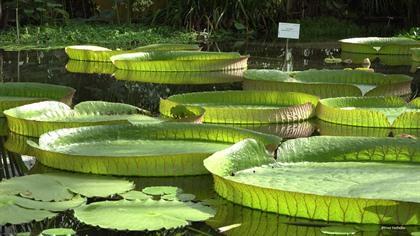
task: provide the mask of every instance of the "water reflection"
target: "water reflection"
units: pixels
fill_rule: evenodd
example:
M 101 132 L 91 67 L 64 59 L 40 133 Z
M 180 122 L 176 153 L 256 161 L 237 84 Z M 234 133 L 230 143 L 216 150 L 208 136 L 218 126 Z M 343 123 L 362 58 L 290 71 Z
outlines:
M 308 137 L 312 135 L 315 130 L 315 127 L 311 121 L 302 121 L 304 122 L 285 124 L 257 124 L 237 125 L 233 125 L 236 127 L 249 129 L 264 133 L 276 135 L 280 137 L 289 139 L 291 138 Z
M 395 128 L 373 127 L 366 127 L 356 126 L 342 125 L 328 122 L 317 119 L 314 120 L 316 128 L 320 135 L 337 136 L 353 136 L 376 137 L 392 137 L 407 136 L 420 137 L 420 129 L 403 129 Z
M 65 67 L 68 72 L 75 73 L 97 74 L 113 74 L 116 69 L 116 67 L 110 62 L 99 62 L 87 61 L 69 60 L 65 66 Z
M 410 55 L 386 55 L 370 54 L 352 53 L 346 52 L 342 52 L 341 55 L 341 59 L 351 59 L 353 64 L 362 64 L 364 59 L 369 57 L 370 61 L 373 61 L 378 60 L 381 64 L 389 66 L 403 66 L 410 65 L 411 63 L 411 59 Z
M 138 71 L 122 70 L 118 70 L 114 73 L 114 77 L 118 80 L 123 80 L 141 82 L 147 83 L 168 84 L 182 84 L 186 85 L 191 84 L 208 84 L 231 83 L 238 82 L 242 81 L 243 70 L 237 70 L 222 72 L 156 72 L 146 72 Z

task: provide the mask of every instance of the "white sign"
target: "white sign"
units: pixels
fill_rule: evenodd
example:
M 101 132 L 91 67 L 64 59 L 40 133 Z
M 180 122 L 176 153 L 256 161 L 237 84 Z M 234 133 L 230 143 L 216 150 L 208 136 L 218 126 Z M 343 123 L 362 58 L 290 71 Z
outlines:
M 278 33 L 278 38 L 286 38 L 295 39 L 299 39 L 300 25 L 301 24 L 291 23 L 284 23 L 280 22 L 279 24 Z

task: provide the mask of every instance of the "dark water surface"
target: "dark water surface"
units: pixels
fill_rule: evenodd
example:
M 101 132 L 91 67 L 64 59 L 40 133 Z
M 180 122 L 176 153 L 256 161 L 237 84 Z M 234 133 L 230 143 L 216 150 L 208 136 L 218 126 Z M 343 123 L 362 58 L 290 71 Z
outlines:
M 125 77 L 117 79 L 110 74 L 84 73 L 74 73 L 66 71 L 66 66 L 68 59 L 63 50 L 46 51 L 0 52 L 0 82 L 36 82 L 66 85 L 76 89 L 74 104 L 89 100 L 98 100 L 127 103 L 158 113 L 159 99 L 176 94 L 196 91 L 237 90 L 241 89 L 241 84 L 236 75 L 230 76 L 235 82 L 211 84 L 163 84 L 146 82 L 121 80 Z M 81 235 L 218 235 L 217 228 L 238 223 L 242 225 L 229 231 L 227 235 L 322 235 L 319 228 L 330 224 L 323 222 L 317 222 L 258 211 L 232 204 L 217 197 L 213 190 L 213 182 L 211 176 L 203 176 L 159 178 L 132 178 L 140 190 L 145 186 L 170 185 L 181 187 L 186 193 L 193 193 L 201 200 L 210 199 L 217 204 L 217 214 L 214 218 L 202 223 L 195 223 L 189 227 L 182 229 L 154 233 L 134 232 L 119 232 L 108 230 L 102 230 L 79 223 L 69 215 L 61 215 L 55 219 L 43 222 L 10 227 L 2 227 L 0 233 L 7 234 L 31 230 L 34 232 L 53 227 L 71 227 L 78 230 Z M 304 70 L 314 68 L 341 69 L 347 67 L 357 67 L 357 65 L 331 64 L 325 64 L 323 59 L 329 55 L 340 57 L 339 44 L 322 42 L 318 43 L 290 44 L 292 55 L 292 60 L 285 64 L 285 51 L 283 43 L 247 42 L 236 42 L 219 44 L 205 45 L 204 50 L 238 51 L 242 54 L 250 54 L 249 68 L 264 68 L 283 69 L 287 67 L 292 70 Z M 254 128 L 267 133 L 273 133 L 286 138 L 293 138 L 301 136 L 322 135 L 369 135 L 392 136 L 388 130 L 376 130 L 374 134 L 362 128 L 357 130 L 348 129 L 338 125 L 327 124 L 317 121 L 309 121 L 298 124 L 286 125 L 273 125 Z M 410 67 L 409 58 L 400 56 L 377 58 L 371 56 L 372 66 L 376 72 L 387 73 L 400 73 L 409 75 L 415 78 L 413 85 L 413 97 L 418 94 L 417 88 L 420 81 L 420 72 L 410 73 Z M 374 230 L 357 235 L 408 235 L 406 230 L 399 228 L 381 228 L 381 226 L 371 226 Z M 22 175 L 17 165 L 12 161 L 7 177 Z M 37 164 L 29 172 L 36 173 L 54 171 L 50 169 Z M 105 65 L 91 65 L 89 70 L 101 68 L 103 72 L 113 72 Z M 12 160 L 19 155 L 5 151 L 2 146 L 2 156 L 8 156 Z M 360 61 L 360 55 L 344 55 L 345 58 L 352 57 L 353 61 Z M 2 143 L 7 138 L 2 137 Z

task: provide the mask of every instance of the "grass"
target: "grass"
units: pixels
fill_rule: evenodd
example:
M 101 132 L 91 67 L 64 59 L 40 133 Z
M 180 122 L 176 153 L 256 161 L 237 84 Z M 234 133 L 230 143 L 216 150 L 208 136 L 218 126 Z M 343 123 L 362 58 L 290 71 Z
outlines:
M 10 28 L 0 34 L 0 48 L 7 50 L 53 49 L 62 48 L 69 45 L 84 44 L 90 44 L 103 46 L 113 48 L 119 48 L 126 49 L 135 47 L 141 45 L 145 45 L 155 43 L 191 43 L 196 42 L 197 35 L 192 32 L 187 32 L 174 29 L 166 26 L 152 27 L 137 24 L 125 25 L 97 24 L 73 21 L 68 24 L 61 26 L 50 26 L 46 25 L 40 26 L 29 26 L 21 27 L 20 32 L 20 40 L 17 44 L 16 35 L 16 28 Z

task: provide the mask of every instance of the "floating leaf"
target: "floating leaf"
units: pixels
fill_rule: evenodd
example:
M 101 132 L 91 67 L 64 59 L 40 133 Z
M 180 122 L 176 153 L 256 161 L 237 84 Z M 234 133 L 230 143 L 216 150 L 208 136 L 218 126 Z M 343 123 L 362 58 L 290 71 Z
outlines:
M 236 123 L 240 124 L 261 123 L 285 123 L 305 120 L 313 116 L 314 108 L 318 101 L 318 97 L 312 95 L 300 93 L 282 93 L 271 91 L 219 91 L 215 92 L 198 92 L 175 95 L 171 96 L 166 99 L 161 99 L 159 112 L 168 117 L 175 117 L 172 113 L 172 109 L 180 105 L 201 107 L 205 110 L 203 118 L 203 122 L 212 123 Z
M 0 194 L 18 194 L 23 197 L 37 200 L 46 201 L 62 201 L 72 199 L 75 195 L 54 179 L 46 175 L 40 174 L 33 174 L 35 175 L 30 175 L 3 180 L 0 183 Z
M 111 195 L 123 193 L 128 191 L 134 189 L 135 185 L 130 181 L 121 178 L 117 178 L 108 176 L 91 175 L 81 174 L 70 174 L 48 173 L 44 175 L 53 179 L 57 181 L 73 192 L 87 197 L 107 197 Z
M 165 200 L 171 201 L 176 200 L 184 202 L 191 201 L 195 199 L 195 195 L 194 194 L 178 193 L 176 194 L 171 194 L 162 196 L 161 198 Z
M 144 193 L 140 191 L 137 191 L 133 190 L 128 192 L 119 194 L 122 197 L 127 200 L 145 200 L 153 198 L 151 196 Z
M 151 187 L 147 187 L 142 190 L 143 193 L 156 196 L 167 195 L 176 194 L 182 191 L 182 190 L 176 187 L 170 186 L 153 186 Z
M 48 101 L 26 105 L 4 111 L 8 121 L 9 129 L 13 132 L 23 135 L 39 137 L 43 133 L 61 128 L 65 128 L 109 124 L 122 124 L 131 122 L 160 122 L 159 120 L 142 114 L 147 112 L 136 107 L 127 104 L 98 101 L 89 101 L 80 103 L 72 109 L 65 104 L 58 102 Z
M 286 92 L 302 92 L 316 95 L 322 98 L 335 97 L 359 96 L 363 95 L 367 96 L 390 95 L 403 96 L 411 93 L 410 84 L 411 86 L 412 77 L 406 75 L 394 74 L 390 75 L 354 70 L 318 70 L 313 69 L 309 70 L 288 73 L 277 70 L 248 70 L 244 72 L 244 76 L 245 80 L 243 86 L 245 90 L 266 90 Z
M 73 229 L 69 228 L 53 228 L 51 229 L 44 230 L 41 232 L 41 236 L 71 236 L 76 235 L 76 233 Z
M 128 70 L 149 71 L 225 71 L 241 69 L 246 69 L 248 56 L 242 56 L 238 53 L 230 52 L 205 52 L 183 51 L 155 51 L 153 52 L 141 52 L 122 54 L 110 57 L 112 62 L 118 69 Z
M 33 209 L 28 209 L 17 206 L 12 199 L 8 196 L 0 195 L 0 225 L 13 224 L 18 224 L 27 223 L 33 221 L 39 221 L 43 220 L 47 218 L 51 218 L 56 216 L 56 213 L 49 212 L 49 211 Z
M 69 87 L 49 84 L 26 82 L 10 82 L 6 83 L 0 83 L 0 117 L 3 116 L 3 111 L 14 107 L 46 100 L 54 100 L 61 101 L 67 104 L 71 104 L 72 100 L 75 90 Z
M 408 104 L 402 99 L 398 97 L 350 97 L 346 98 L 330 98 L 320 100 L 317 110 L 317 117 L 322 120 L 334 123 L 357 126 L 374 127 L 412 128 L 420 128 L 420 106 L 417 104 L 420 99 L 419 97 Z
M 273 150 L 282 141 L 279 137 L 248 130 L 216 125 L 210 125 L 166 122 L 155 124 L 141 124 L 87 127 L 57 130 L 42 135 L 39 140 L 39 144 L 30 143 L 36 153 L 37 160 L 47 166 L 67 170 L 89 173 L 137 176 L 160 176 L 193 175 L 207 173 L 202 163 L 203 159 L 207 157 L 216 151 L 223 149 L 240 140 L 251 137 L 261 141 Z
M 217 152 L 203 162 L 205 167 L 213 174 L 216 192 L 226 199 L 245 206 L 281 214 L 312 219 L 358 223 L 383 224 L 419 224 L 420 202 L 420 193 L 412 190 L 420 188 L 420 180 L 416 177 L 420 169 L 420 141 L 412 139 L 390 138 L 340 137 L 317 136 L 313 137 L 289 140 L 281 144 L 277 153 L 277 162 L 268 154 L 262 145 L 250 139 L 242 141 L 225 150 Z M 398 186 L 397 192 L 388 186 Z
M 193 44 L 154 44 L 150 45 L 143 46 L 132 50 L 113 50 L 106 48 L 98 46 L 88 45 L 80 45 L 66 46 L 65 51 L 69 58 L 75 60 L 92 61 L 111 62 L 110 57 L 116 55 L 130 53 L 138 52 L 161 51 L 166 51 L 189 50 L 200 50 L 200 46 Z
M 215 211 L 211 208 L 198 203 L 160 200 L 160 201 L 149 200 L 141 201 L 131 201 L 121 200 L 119 201 L 108 201 L 93 203 L 76 209 L 74 214 L 77 219 L 83 223 L 109 229 L 134 231 L 168 229 L 182 227 L 188 225 L 190 221 L 203 221 L 214 216 Z M 113 217 L 109 217 L 111 214 Z
M 382 54 L 410 54 L 410 48 L 420 47 L 420 42 L 416 40 L 403 37 L 366 37 L 364 38 L 354 38 L 344 39 L 340 40 L 341 46 L 341 50 L 347 52 L 359 53 Z
M 86 199 L 81 197 L 80 195 L 76 195 L 76 196 L 69 200 L 63 201 L 54 202 L 40 201 L 33 200 L 25 198 L 23 198 L 15 196 L 11 196 L 15 204 L 21 207 L 32 209 L 45 210 L 55 212 L 66 211 L 66 210 L 75 208 L 86 203 Z

